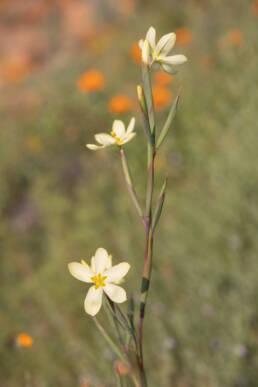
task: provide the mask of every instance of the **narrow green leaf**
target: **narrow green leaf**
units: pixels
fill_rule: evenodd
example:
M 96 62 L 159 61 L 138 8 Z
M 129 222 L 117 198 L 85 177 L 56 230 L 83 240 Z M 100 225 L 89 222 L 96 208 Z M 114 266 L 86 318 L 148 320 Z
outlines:
M 116 373 L 116 378 L 117 386 L 119 387 L 123 387 L 123 384 L 121 375 L 117 372 Z
M 180 95 L 180 90 L 174 101 L 172 105 L 165 123 L 160 133 L 159 137 L 157 141 L 156 149 L 158 149 L 160 147 L 164 140 L 173 121 L 176 114 L 176 111 Z
M 135 331 L 134 322 L 134 317 L 135 307 L 133 294 L 131 294 L 129 301 L 128 310 L 127 314 L 132 330 Z
M 151 132 L 150 127 L 148 113 L 147 105 L 146 104 L 146 100 L 143 89 L 142 88 L 139 84 L 137 87 L 137 90 L 138 98 L 139 102 L 141 111 L 141 115 L 144 131 L 149 142 L 151 146 L 154 146 L 154 137 Z
M 99 330 L 107 342 L 113 350 L 121 360 L 125 360 L 125 356 L 124 355 L 120 350 L 116 344 L 115 344 L 113 340 L 106 331 L 103 327 L 99 322 L 97 318 L 95 317 L 93 317 L 93 320 Z
M 166 178 L 162 187 L 160 193 L 155 210 L 153 217 L 152 226 L 152 231 L 153 233 L 156 227 L 158 222 L 161 215 L 162 210 L 164 202 L 166 189 L 167 182 L 167 178 Z

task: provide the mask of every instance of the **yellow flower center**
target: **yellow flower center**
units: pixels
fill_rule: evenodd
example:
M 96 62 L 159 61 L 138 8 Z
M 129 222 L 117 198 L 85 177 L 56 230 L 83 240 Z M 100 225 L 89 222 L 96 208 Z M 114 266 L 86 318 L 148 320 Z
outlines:
M 95 281 L 95 289 L 98 289 L 100 287 L 104 287 L 107 285 L 103 282 L 106 280 L 107 276 L 101 276 L 100 272 L 97 276 L 95 276 L 91 277 L 91 279 L 94 283 Z
M 112 130 L 110 133 L 110 134 L 115 140 L 117 145 L 120 146 L 121 145 L 121 141 L 118 137 L 117 139 L 115 132 Z

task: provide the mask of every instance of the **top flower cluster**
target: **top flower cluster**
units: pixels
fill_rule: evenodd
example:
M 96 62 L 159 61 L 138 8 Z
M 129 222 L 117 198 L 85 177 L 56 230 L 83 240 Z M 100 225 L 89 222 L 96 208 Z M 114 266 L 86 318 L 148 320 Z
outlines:
M 175 73 L 173 66 L 182 64 L 186 62 L 187 58 L 183 55 L 178 55 L 168 56 L 169 53 L 174 46 L 176 41 L 176 34 L 172 32 L 162 36 L 156 45 L 156 32 L 155 28 L 151 26 L 147 32 L 145 40 L 140 40 L 139 45 L 142 51 L 142 61 L 149 66 L 155 63 L 161 65 L 162 69 L 167 72 L 171 74 Z

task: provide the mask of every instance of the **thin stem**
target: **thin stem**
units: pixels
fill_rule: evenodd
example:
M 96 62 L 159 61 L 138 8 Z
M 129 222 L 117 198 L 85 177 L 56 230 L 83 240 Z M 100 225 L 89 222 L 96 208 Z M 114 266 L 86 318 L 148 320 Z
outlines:
M 155 109 L 153 100 L 152 91 L 151 78 L 150 67 L 149 67 L 143 63 L 142 68 L 142 76 L 144 92 L 147 107 L 147 111 L 148 115 L 149 125 L 152 137 L 153 145 L 150 145 L 148 142 L 147 149 L 147 164 L 149 168 L 152 156 L 152 150 L 154 146 L 155 142 Z
M 123 387 L 123 384 L 121 376 L 118 372 L 117 373 L 115 369 L 115 371 L 117 384 L 118 387 Z
M 95 324 L 107 342 L 112 348 L 114 351 L 118 356 L 121 360 L 125 360 L 126 359 L 124 355 L 117 346 L 109 335 L 104 328 L 100 323 L 96 317 L 93 317 L 93 320 Z
M 140 353 L 141 367 L 141 375 L 143 386 L 147 386 L 147 380 L 144 366 L 143 345 L 143 327 L 146 304 L 147 301 L 150 283 L 152 267 L 153 243 L 152 218 L 152 204 L 154 184 L 154 163 L 156 150 L 155 147 L 155 114 L 153 100 L 152 96 L 151 79 L 150 69 L 146 66 L 142 66 L 142 73 L 144 90 L 147 106 L 149 123 L 152 136 L 153 136 L 153 144 L 148 144 L 148 165 L 147 184 L 146 197 L 145 220 L 145 257 L 142 278 L 141 291 L 140 312 L 138 326 L 138 336 Z
M 152 91 L 151 79 L 150 68 L 144 64 L 142 66 L 142 76 L 144 92 L 146 100 L 148 115 L 149 119 L 150 129 L 152 134 L 155 134 L 155 112 Z
M 120 345 L 123 351 L 127 361 L 130 367 L 131 372 L 130 375 L 136 387 L 141 387 L 137 378 L 135 374 L 134 368 L 132 364 L 130 356 L 127 348 L 125 344 L 122 336 L 120 330 L 117 319 L 118 319 L 117 316 L 116 305 L 107 297 L 108 302 L 113 312 L 113 318 L 114 324 L 117 330 L 119 342 L 120 342 Z
M 139 202 L 134 186 L 127 159 L 124 150 L 121 146 L 120 150 L 122 166 L 127 187 L 129 193 L 136 209 L 139 216 L 144 226 L 145 226 L 145 222 L 142 210 L 140 205 Z

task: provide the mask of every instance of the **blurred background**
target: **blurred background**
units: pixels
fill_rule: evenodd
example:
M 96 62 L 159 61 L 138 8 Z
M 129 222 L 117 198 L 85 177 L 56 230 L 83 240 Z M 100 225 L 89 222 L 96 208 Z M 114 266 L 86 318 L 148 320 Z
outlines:
M 126 148 L 139 196 L 143 200 L 145 191 L 145 139 L 137 106 L 136 87 L 141 78 L 137 41 L 144 36 L 150 25 L 155 27 L 159 36 L 172 31 L 177 32 L 177 44 L 174 52 L 186 55 L 189 60 L 174 77 L 156 71 L 153 76 L 154 94 L 158 123 L 162 123 L 178 88 L 183 87 L 177 116 L 168 138 L 157 158 L 157 186 L 160 186 L 166 173 L 169 179 L 165 208 L 156 238 L 154 271 L 146 321 L 145 339 L 146 361 L 151 387 L 258 387 L 258 381 L 258 257 L 258 156 L 257 141 L 258 71 L 258 0 L 227 0 L 105 0 L 0 0 L 0 202 L 1 289 L 0 336 L 0 385 L 5 387 L 114 386 L 113 366 L 115 358 L 84 311 L 83 302 L 88 288 L 68 274 L 67 263 L 72 260 L 89 259 L 97 247 L 102 246 L 112 253 L 114 262 L 126 260 L 133 264 L 125 285 L 128 292 L 138 293 L 144 250 L 144 234 L 125 188 L 117 148 L 91 153 L 84 145 L 92 141 L 95 133 L 109 130 L 115 117 L 127 122 L 135 114 L 137 136 Z M 100 312 L 100 321 L 106 322 L 104 312 Z

